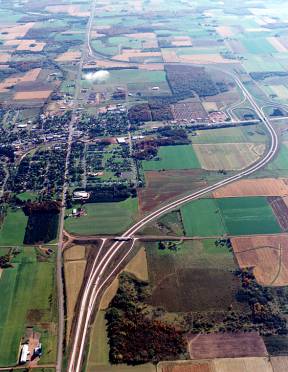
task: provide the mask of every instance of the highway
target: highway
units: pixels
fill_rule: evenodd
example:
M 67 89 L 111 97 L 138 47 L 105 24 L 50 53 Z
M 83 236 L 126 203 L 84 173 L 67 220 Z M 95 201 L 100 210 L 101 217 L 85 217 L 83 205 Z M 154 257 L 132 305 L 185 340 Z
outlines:
M 68 365 L 68 372 L 79 372 L 81 369 L 85 344 L 87 340 L 87 336 L 92 315 L 95 310 L 95 305 L 100 298 L 101 294 L 113 277 L 119 270 L 133 249 L 136 240 L 134 235 L 147 224 L 174 209 L 188 202 L 198 199 L 206 194 L 254 173 L 263 167 L 271 161 L 277 152 L 278 148 L 278 140 L 277 135 L 265 113 L 261 110 L 256 102 L 239 78 L 231 73 L 225 72 L 232 77 L 260 118 L 265 126 L 270 136 L 270 140 L 269 149 L 264 157 L 246 170 L 242 171 L 235 175 L 204 188 L 187 196 L 183 197 L 160 208 L 151 213 L 136 223 L 125 232 L 121 237 L 132 238 L 132 243 L 129 247 L 125 249 L 126 242 L 116 242 L 108 248 L 103 257 L 99 254 L 95 260 L 88 280 L 84 289 L 72 342 Z M 105 242 L 102 242 L 101 249 L 103 249 Z M 120 255 L 116 263 L 115 257 Z

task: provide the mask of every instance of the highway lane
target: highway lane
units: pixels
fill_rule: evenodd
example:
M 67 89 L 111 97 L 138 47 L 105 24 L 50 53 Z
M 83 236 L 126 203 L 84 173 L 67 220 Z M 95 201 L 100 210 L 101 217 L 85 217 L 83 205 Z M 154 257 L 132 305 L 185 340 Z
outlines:
M 95 265 L 95 271 L 90 275 L 89 286 L 87 282 L 84 294 L 81 301 L 81 310 L 78 315 L 77 324 L 74 336 L 70 358 L 69 357 L 68 371 L 73 372 L 80 371 L 83 357 L 83 353 L 88 330 L 89 323 L 96 303 L 101 292 L 114 274 L 133 249 L 135 239 L 133 239 L 133 244 L 124 254 L 120 261 L 113 268 L 105 278 L 104 274 L 115 256 L 124 245 L 124 242 L 115 242 L 108 250 L 97 267 Z M 278 139 L 276 133 L 265 114 L 258 106 L 256 102 L 239 78 L 231 73 L 228 73 L 234 80 L 242 91 L 244 95 L 258 114 L 270 135 L 270 145 L 269 150 L 265 156 L 258 162 L 253 165 L 249 168 L 235 175 L 187 196 L 179 199 L 149 214 L 126 231 L 122 236 L 132 238 L 134 234 L 142 228 L 148 223 L 154 220 L 187 202 L 197 199 L 206 194 L 228 184 L 236 181 L 257 171 L 269 163 L 276 153 L 278 148 Z

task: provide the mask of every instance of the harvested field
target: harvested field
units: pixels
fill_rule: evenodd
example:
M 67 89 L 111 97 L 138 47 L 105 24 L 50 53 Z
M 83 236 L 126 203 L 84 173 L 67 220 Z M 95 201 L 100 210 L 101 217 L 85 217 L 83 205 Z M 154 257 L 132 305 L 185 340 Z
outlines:
M 41 68 L 35 68 L 37 69 L 33 69 L 27 72 L 23 75 L 18 77 L 10 77 L 4 80 L 0 83 L 0 92 L 4 92 L 8 91 L 13 87 L 18 84 L 26 82 L 32 82 L 36 81 L 41 71 Z
M 238 181 L 213 192 L 213 197 L 216 198 L 234 197 L 249 196 L 281 196 L 283 197 L 288 195 L 288 186 L 286 182 L 282 179 L 265 178 L 267 179 L 259 179 L 255 180 L 245 179 Z
M 180 60 L 176 53 L 176 51 L 167 49 L 161 49 L 162 55 L 162 59 L 163 57 L 164 62 L 169 63 L 173 63 L 180 62 Z
M 275 196 L 272 196 L 268 197 L 269 204 L 270 204 L 277 219 L 282 229 L 286 231 L 288 230 L 288 208 L 286 204 L 282 198 Z
M 163 71 L 164 69 L 164 64 L 157 64 L 149 63 L 151 64 L 146 64 L 138 65 L 138 66 L 140 70 L 155 71 Z
M 227 26 L 218 26 L 216 30 L 219 35 L 225 38 L 226 37 L 230 37 L 234 35 L 234 31 L 231 27 Z
M 25 51 L 38 52 L 42 51 L 46 44 L 45 42 L 38 42 L 34 40 L 8 40 L 5 44 L 5 45 L 10 46 L 16 46 L 16 50 L 19 51 Z
M 88 17 L 90 16 L 90 12 L 88 11 L 81 11 L 81 7 L 78 5 L 50 5 L 52 6 L 47 6 L 46 9 L 49 12 L 55 14 L 62 13 L 66 13 L 72 16 L 81 17 Z
M 179 362 L 181 361 L 177 362 L 160 362 L 157 367 L 159 370 L 159 372 L 211 372 L 213 371 L 211 363 L 211 361 L 200 362 L 192 361 L 185 361 Z
M 128 264 L 124 270 L 125 271 L 130 273 L 134 275 L 140 280 L 144 281 L 148 281 L 148 271 L 146 253 L 144 246 L 138 252 L 132 259 Z
M 236 358 L 239 357 L 259 357 L 267 355 L 267 351 L 262 337 L 258 333 L 254 332 L 252 333 L 235 333 L 201 334 L 188 336 L 188 338 L 190 359 Z
M 231 240 L 235 257 L 240 268 L 254 268 L 253 272 L 258 283 L 262 285 L 268 285 L 279 286 L 288 285 L 288 236 L 283 234 L 279 234 L 277 235 L 268 235 L 232 238 Z
M 213 361 L 214 372 L 273 372 L 273 370 L 269 362 L 268 358 L 253 357 L 249 358 L 218 359 Z M 274 372 L 277 372 L 275 369 Z
M 286 53 L 288 50 L 285 46 L 286 45 L 283 45 L 279 39 L 280 38 L 272 37 L 268 37 L 267 39 L 270 44 L 280 53 Z
M 287 372 L 288 370 L 288 357 L 272 357 L 271 359 L 271 363 L 273 368 L 273 372 Z
M 144 52 L 140 50 L 127 49 L 123 49 L 122 52 L 122 54 L 113 56 L 113 59 L 126 62 L 125 61 L 129 62 L 130 60 L 135 58 L 148 59 L 152 57 L 162 57 L 161 53 L 159 52 Z
M 68 261 L 64 263 L 65 285 L 66 291 L 67 313 L 67 332 L 66 334 L 68 339 L 69 339 L 72 322 L 74 314 L 74 310 L 82 283 L 84 276 L 85 269 L 86 265 L 86 260 L 79 260 L 75 261 Z
M 179 47 L 192 46 L 192 41 L 190 37 L 188 36 L 174 36 L 172 39 L 171 44 L 174 46 Z
M 30 22 L 25 24 L 8 27 L 0 28 L 1 39 L 4 40 L 14 40 L 19 38 L 23 38 L 27 33 L 34 25 L 36 23 Z
M 186 62 L 198 64 L 214 64 L 223 63 L 228 64 L 235 63 L 239 63 L 239 61 L 238 60 L 226 59 L 219 54 L 195 54 L 191 55 L 182 55 L 177 58 L 181 62 Z
M 247 53 L 247 51 L 243 44 L 242 44 L 240 40 L 229 40 L 227 41 L 230 47 L 234 53 L 240 54 Z
M 116 294 L 119 286 L 119 279 L 117 278 L 115 278 L 113 282 L 111 284 L 107 289 L 101 299 L 100 307 L 99 305 L 100 310 L 104 310 L 108 309 L 110 303 Z
M 57 62 L 69 62 L 73 61 L 78 60 L 80 59 L 81 55 L 80 51 L 68 51 L 58 56 L 56 59 Z
M 48 99 L 52 91 L 50 90 L 46 91 L 32 91 L 16 92 L 13 98 L 15 100 L 39 100 Z
M 153 171 L 145 172 L 146 187 L 138 190 L 139 204 L 141 212 L 144 213 L 152 210 L 161 204 L 182 194 L 189 191 L 196 191 L 208 185 L 201 170 L 172 170 L 163 172 Z
M 65 251 L 64 258 L 65 256 L 65 261 L 70 261 L 81 260 L 85 259 L 85 246 L 77 245 L 75 245 Z
M 234 143 L 232 144 L 226 143 L 224 144 L 207 144 L 203 145 L 199 144 L 194 144 L 193 147 L 195 151 L 203 169 L 210 170 L 224 170 L 228 171 L 237 170 L 241 170 L 246 168 L 260 159 L 263 154 L 265 150 L 265 144 L 239 143 Z

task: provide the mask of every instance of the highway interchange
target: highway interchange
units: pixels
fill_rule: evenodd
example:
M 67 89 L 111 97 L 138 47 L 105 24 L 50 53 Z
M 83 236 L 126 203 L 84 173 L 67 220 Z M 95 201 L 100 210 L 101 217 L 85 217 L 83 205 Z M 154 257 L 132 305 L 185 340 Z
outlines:
M 234 80 L 242 92 L 245 100 L 248 101 L 258 115 L 270 136 L 269 148 L 263 158 L 249 168 L 221 181 L 185 196 L 157 209 L 148 215 L 144 217 L 122 234 L 121 239 L 128 239 L 128 241 L 117 241 L 113 242 L 101 237 L 101 243 L 98 251 L 93 263 L 79 302 L 79 306 L 68 356 L 68 364 L 67 371 L 72 372 L 77 372 L 81 371 L 91 322 L 104 291 L 116 275 L 120 272 L 124 262 L 127 258 L 132 253 L 137 241 L 136 233 L 149 223 L 178 207 L 188 202 L 198 199 L 206 194 L 254 173 L 269 163 L 278 151 L 278 137 L 263 109 L 259 107 L 255 100 L 238 77 L 230 72 L 224 71 Z M 62 267 L 62 257 L 63 235 L 65 208 L 63 208 L 60 225 L 60 233 L 59 246 L 57 260 L 57 279 L 59 295 L 59 330 L 57 366 L 57 372 L 62 371 L 62 367 L 64 324 L 64 311 Z M 77 104 L 83 64 L 87 58 L 91 60 L 93 56 L 93 51 L 90 44 L 90 36 L 94 19 L 96 2 L 93 1 L 90 17 L 87 26 L 86 40 L 84 45 L 77 78 L 75 100 Z M 77 120 L 76 111 L 78 107 L 75 107 L 72 117 L 69 133 L 68 149 L 66 160 L 66 176 L 68 168 L 73 134 L 73 130 Z M 66 182 L 63 193 L 63 205 L 65 205 L 67 186 Z

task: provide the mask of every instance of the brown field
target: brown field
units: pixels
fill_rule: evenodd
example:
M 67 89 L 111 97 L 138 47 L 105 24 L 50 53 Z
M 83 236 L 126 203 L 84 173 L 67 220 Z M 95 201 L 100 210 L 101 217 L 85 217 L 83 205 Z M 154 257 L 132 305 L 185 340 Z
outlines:
M 125 271 L 130 273 L 134 275 L 140 280 L 144 281 L 148 281 L 148 272 L 147 261 L 146 252 L 144 247 L 143 246 L 128 264 L 124 270 Z
M 0 56 L 0 63 L 5 63 L 9 61 L 11 57 L 10 54 L 6 53 L 2 53 L 1 51 Z
M 234 32 L 232 28 L 228 26 L 218 26 L 220 27 L 216 27 L 218 28 L 216 29 L 219 35 L 225 38 L 226 37 L 230 37 L 234 35 Z
M 90 12 L 88 11 L 81 11 L 81 9 L 79 5 L 50 5 L 52 6 L 47 6 L 46 9 L 49 12 L 54 14 L 62 13 L 66 13 L 72 16 L 84 17 L 88 17 L 90 16 Z
M 0 83 L 0 93 L 4 92 L 9 91 L 9 88 L 13 87 L 18 84 L 20 83 L 27 82 L 32 82 L 36 81 L 41 71 L 41 68 L 37 68 L 26 72 L 23 76 L 15 77 L 11 77 L 4 80 Z
M 240 333 L 206 334 L 190 335 L 188 338 L 188 343 L 190 358 L 193 359 L 227 358 L 246 357 L 267 356 L 267 351 L 263 339 L 258 333 L 255 332 L 251 333 Z
M 81 52 L 79 51 L 67 51 L 60 55 L 55 59 L 58 62 L 69 62 L 77 60 L 79 60 L 81 56 Z
M 46 44 L 47 43 L 39 42 L 38 42 L 34 40 L 9 40 L 4 44 L 7 46 L 17 46 L 16 50 L 21 51 L 28 51 L 37 52 L 42 51 Z
M 273 368 L 273 372 L 287 372 L 288 370 L 288 357 L 272 357 L 271 359 L 271 363 Z
M 288 284 L 288 236 L 284 234 L 280 234 L 276 235 L 268 235 L 232 238 L 231 240 L 235 257 L 240 268 L 248 268 L 246 267 L 254 268 L 253 272 L 258 283 L 264 285 L 282 286 Z
M 113 282 L 111 284 L 107 289 L 101 299 L 100 305 L 99 306 L 100 310 L 106 310 L 109 306 L 110 303 L 116 294 L 119 287 L 119 279 L 117 278 L 115 278 Z
M 174 50 L 170 50 L 167 48 L 163 48 L 162 50 L 161 48 L 162 57 L 164 61 L 164 62 L 169 63 L 173 63 L 180 62 L 180 60 L 175 51 Z
M 67 338 L 69 338 L 72 322 L 74 314 L 74 310 L 77 300 L 78 295 L 81 287 L 84 275 L 86 264 L 86 260 L 78 260 L 76 261 L 68 261 L 64 263 L 65 286 L 66 292 L 67 314 Z
M 200 170 L 172 170 L 170 171 L 165 171 L 161 172 L 153 171 L 145 172 L 146 187 L 138 190 L 139 206 L 142 213 L 150 211 L 154 209 L 159 205 L 178 196 L 183 193 L 190 191 L 196 191 L 206 186 L 207 182 L 203 178 L 203 172 Z
M 233 52 L 238 54 L 247 53 L 247 51 L 243 44 L 242 44 L 240 40 L 229 40 L 227 41 L 229 45 Z
M 281 42 L 281 41 L 277 39 L 279 38 L 273 37 L 268 37 L 267 39 L 268 41 L 277 51 L 281 53 L 282 52 L 286 53 L 288 50 Z
M 35 23 L 31 22 L 21 25 L 19 25 L 8 27 L 0 28 L 0 33 L 2 33 L 1 38 L 3 40 L 13 40 L 15 39 L 24 37 L 29 30 L 30 29 L 34 26 Z
M 192 46 L 192 41 L 190 37 L 186 36 L 174 36 L 172 39 L 171 44 L 174 46 L 179 46 L 177 47 L 186 46 Z
M 211 361 L 207 361 L 203 362 L 199 361 L 184 361 L 180 362 L 160 362 L 157 366 L 157 370 L 160 372 L 211 372 L 213 371 L 211 363 Z
M 13 98 L 15 100 L 38 100 L 48 99 L 50 95 L 53 92 L 50 90 L 46 91 L 30 91 L 16 92 Z
M 234 197 L 251 196 L 281 196 L 283 197 L 288 195 L 288 186 L 283 179 L 276 179 L 268 178 L 266 179 L 259 179 L 255 180 L 249 179 L 244 179 L 233 183 L 213 192 L 213 197 L 216 198 Z
M 77 245 L 75 245 L 65 251 L 65 261 L 70 261 L 81 260 L 85 259 L 85 246 Z
M 217 359 L 213 361 L 214 372 L 273 372 L 271 365 L 269 362 L 268 358 L 262 358 L 258 357 L 254 358 L 252 357 L 250 358 L 244 358 L 222 359 Z M 277 372 L 275 369 L 274 372 Z
M 159 52 L 144 52 L 140 50 L 132 49 L 123 49 L 121 54 L 119 55 L 115 55 L 112 59 L 123 61 L 125 62 L 125 61 L 129 62 L 131 58 L 143 58 L 158 57 L 162 57 L 161 53 Z
M 178 59 L 182 62 L 186 62 L 198 64 L 212 64 L 223 63 L 228 64 L 235 63 L 239 63 L 239 61 L 237 60 L 227 59 L 223 58 L 220 54 L 195 54 L 193 55 L 183 55 L 178 57 Z
M 261 144 L 245 143 L 226 143 L 222 144 L 192 144 L 195 151 L 203 169 L 208 170 L 224 170 L 228 171 L 237 170 L 241 170 L 246 168 L 250 165 L 257 161 L 265 151 L 265 145 Z
M 164 64 L 155 64 L 152 63 L 148 64 L 144 64 L 138 65 L 139 69 L 143 70 L 154 71 L 163 71 L 164 69 Z
M 286 231 L 288 230 L 288 210 L 287 203 L 282 198 L 278 197 L 270 196 L 272 197 L 268 197 L 269 204 L 270 204 L 277 219 L 282 229 Z M 284 198 L 287 200 L 287 197 Z

